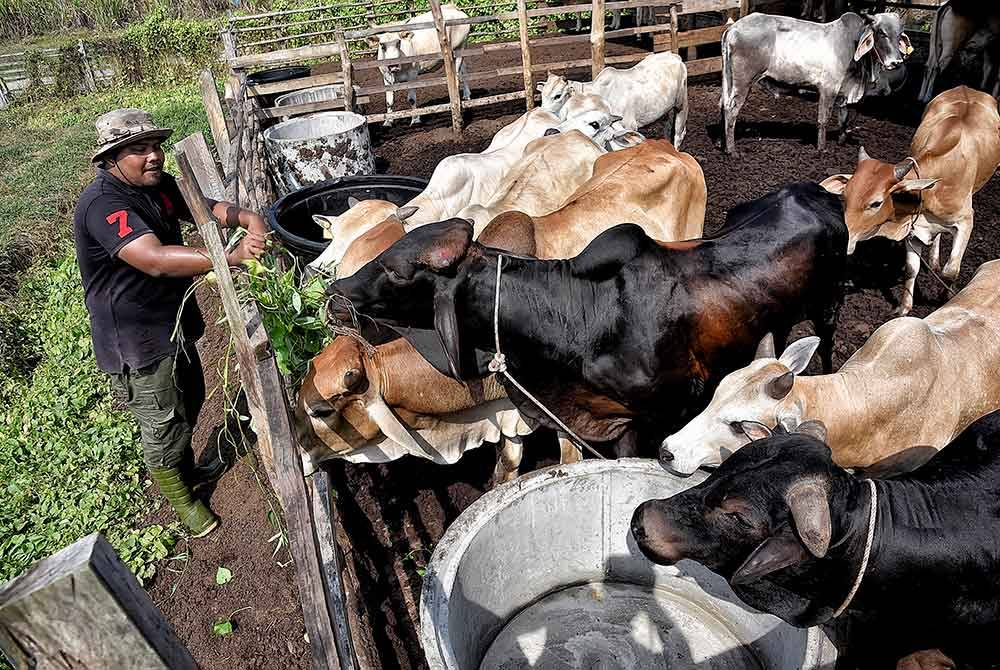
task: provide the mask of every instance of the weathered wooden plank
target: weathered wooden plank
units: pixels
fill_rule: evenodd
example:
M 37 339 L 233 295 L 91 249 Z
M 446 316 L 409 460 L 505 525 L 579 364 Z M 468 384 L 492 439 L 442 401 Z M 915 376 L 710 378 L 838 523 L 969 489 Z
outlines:
M 320 74 L 283 81 L 251 86 L 247 88 L 248 95 L 254 96 L 269 95 L 279 93 L 301 90 L 308 88 L 339 83 L 343 80 L 340 72 Z
M 722 61 L 721 57 L 715 57 L 696 60 L 685 63 L 687 68 L 689 77 L 698 76 L 722 71 Z
M 187 650 L 131 572 L 101 535 L 94 533 L 37 563 L 22 575 L 0 588 L 0 647 L 18 668 L 134 668 L 196 670 L 197 666 Z
M 185 153 L 195 178 L 199 191 L 207 197 L 217 200 L 225 200 L 223 181 L 202 133 L 195 133 L 181 140 L 176 146 L 176 151 Z
M 353 64 L 346 41 L 342 31 L 337 33 L 337 42 L 339 51 L 341 67 L 341 73 L 343 84 L 343 94 L 345 102 L 345 108 L 350 111 L 354 111 L 356 103 L 354 88 L 354 83 Z
M 326 58 L 338 55 L 339 49 L 335 43 L 323 45 L 299 47 L 274 51 L 260 54 L 253 54 L 237 56 L 229 61 L 229 66 L 234 69 L 243 69 L 254 67 L 273 65 L 305 60 Z
M 439 0 L 429 0 L 430 9 L 433 17 L 444 67 L 452 119 L 452 127 L 454 132 L 460 132 L 462 128 L 462 102 L 454 57 L 447 30 L 442 13 Z
M 679 53 L 678 24 L 678 14 L 676 5 L 671 5 L 670 10 L 670 24 L 671 46 L 671 50 L 675 53 Z
M 302 471 L 301 455 L 286 401 L 284 387 L 262 325 L 251 309 L 248 315 L 239 303 L 216 223 L 212 219 L 196 186 L 197 178 L 187 155 L 198 145 L 185 137 L 177 152 L 181 189 L 211 256 L 226 315 L 235 341 L 241 377 L 254 423 L 263 461 L 272 463 L 268 473 L 285 513 L 290 550 L 296 566 L 296 577 L 306 630 L 312 647 L 314 667 L 320 670 L 340 670 L 341 666 L 326 593 L 319 552 L 314 534 L 312 510 Z
M 230 136 L 232 132 L 222 108 L 214 76 L 208 69 L 201 71 L 199 82 L 203 104 L 208 120 L 214 143 L 218 153 L 219 159 L 222 165 L 227 165 L 229 161 L 229 154 L 231 147 Z
M 521 54 L 523 79 L 526 104 L 526 109 L 530 111 L 534 106 L 534 89 L 531 66 L 532 66 L 528 31 L 529 29 L 527 15 L 527 9 L 526 0 L 517 0 L 517 5 L 519 36 L 519 42 Z
M 606 48 L 604 30 L 605 0 L 592 0 L 590 41 L 591 47 L 592 73 L 592 79 L 596 79 L 601 70 L 605 67 L 605 50 Z
M 730 9 L 740 9 L 743 0 L 683 0 L 682 4 L 682 8 L 678 13 L 685 14 L 707 12 L 724 11 Z
M 341 109 L 348 109 L 346 101 L 342 96 L 334 99 L 309 103 L 305 103 L 298 105 L 288 105 L 279 107 L 261 108 L 257 114 L 258 118 L 277 118 L 301 115 L 321 111 Z M 363 104 L 370 102 L 370 97 L 366 95 L 357 98 L 354 102 Z
M 711 27 L 691 30 L 678 33 L 678 48 L 691 47 L 705 44 L 718 43 L 727 26 L 721 25 Z M 670 36 L 666 34 L 658 35 L 653 36 L 654 44 L 670 44 L 671 40 Z

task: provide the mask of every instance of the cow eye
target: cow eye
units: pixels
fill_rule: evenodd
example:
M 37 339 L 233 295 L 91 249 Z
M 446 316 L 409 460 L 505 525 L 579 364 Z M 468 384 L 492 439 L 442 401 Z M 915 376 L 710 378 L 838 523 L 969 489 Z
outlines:
M 737 523 L 737 524 L 746 529 L 752 529 L 753 525 L 741 514 L 738 512 L 728 512 L 724 515 Z
M 596 130 L 600 128 L 600 126 L 599 122 L 594 121 L 589 124 L 592 128 Z
M 734 434 L 741 437 L 744 436 L 744 433 L 741 421 L 729 421 L 729 427 Z
M 868 209 L 871 210 L 877 210 L 881 208 L 883 204 L 884 200 L 875 200 L 869 204 Z

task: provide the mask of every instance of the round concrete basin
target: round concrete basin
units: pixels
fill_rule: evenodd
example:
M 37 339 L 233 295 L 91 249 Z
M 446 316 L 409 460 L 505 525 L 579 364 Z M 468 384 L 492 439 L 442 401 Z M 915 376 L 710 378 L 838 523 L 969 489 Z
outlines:
M 494 489 L 463 512 L 442 537 L 427 568 L 421 600 L 421 640 L 431 670 L 518 670 L 532 668 L 548 670 L 753 670 L 816 670 L 833 666 L 837 652 L 822 631 L 797 629 L 741 603 L 723 579 L 689 560 L 670 567 L 653 565 L 637 549 L 628 529 L 633 510 L 645 500 L 670 496 L 702 481 L 704 472 L 683 480 L 664 471 L 655 461 L 624 459 L 585 462 L 541 470 Z

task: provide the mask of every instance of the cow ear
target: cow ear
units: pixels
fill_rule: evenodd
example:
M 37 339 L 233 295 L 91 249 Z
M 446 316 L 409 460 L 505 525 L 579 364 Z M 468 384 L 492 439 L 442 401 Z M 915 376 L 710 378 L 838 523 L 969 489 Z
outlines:
M 871 160 L 871 158 L 863 145 L 859 149 L 858 163 L 865 160 Z
M 754 359 L 776 358 L 775 348 L 773 334 L 769 332 L 761 339 L 756 350 Z
M 437 237 L 433 246 L 429 248 L 419 260 L 426 266 L 435 271 L 439 272 L 454 266 L 463 259 L 472 241 L 473 231 L 473 226 L 463 219 L 452 219 Z
M 337 218 L 336 216 L 330 216 L 314 214 L 311 219 L 321 228 L 325 231 L 332 231 L 333 226 L 336 222 Z
M 729 581 L 734 585 L 749 584 L 777 570 L 808 560 L 809 556 L 806 550 L 790 531 L 788 529 L 766 539 L 757 547 L 737 570 Z
M 799 538 L 812 555 L 818 558 L 824 558 L 829 548 L 832 531 L 831 516 L 826 488 L 819 482 L 810 480 L 794 484 L 785 495 L 785 500 L 789 507 Z
M 443 346 L 448 361 L 451 377 L 461 381 L 461 352 L 458 321 L 455 297 L 459 281 L 450 281 L 448 285 L 438 290 L 434 297 L 434 326 Z
M 832 194 L 843 196 L 845 189 L 853 174 L 839 174 L 829 177 L 820 183 L 820 186 Z
M 404 221 L 410 217 L 418 211 L 419 207 L 417 206 L 405 206 L 396 209 L 395 216 L 400 222 Z
M 858 45 L 854 57 L 854 61 L 858 61 L 874 47 L 874 34 L 873 27 L 869 24 L 865 29 L 859 40 Z
M 939 179 L 911 179 L 907 180 L 903 180 L 893 186 L 890 190 L 890 194 L 905 193 L 914 193 L 932 188 L 941 180 Z
M 810 336 L 798 340 L 787 347 L 779 359 L 791 372 L 797 375 L 803 372 L 814 354 L 820 343 L 820 338 L 815 336 Z
M 771 398 L 775 400 L 781 400 L 788 396 L 793 387 L 795 375 L 792 371 L 788 371 L 775 378 L 768 381 L 765 387 L 765 393 Z
M 349 196 L 347 200 L 349 208 L 353 208 L 362 202 L 359 199 L 353 196 Z
M 763 424 L 755 421 L 740 421 L 740 427 L 747 438 L 753 441 L 761 440 L 771 437 L 773 433 L 770 428 Z

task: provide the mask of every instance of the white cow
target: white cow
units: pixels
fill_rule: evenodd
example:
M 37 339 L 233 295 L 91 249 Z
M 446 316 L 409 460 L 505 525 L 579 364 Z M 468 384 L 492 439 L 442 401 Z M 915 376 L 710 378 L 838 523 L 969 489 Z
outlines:
M 686 133 L 686 123 L 688 112 L 686 66 L 677 54 L 666 52 L 648 56 L 631 68 L 621 70 L 610 67 L 604 68 L 593 82 L 575 82 L 550 72 L 546 81 L 537 85 L 542 95 L 542 108 L 566 118 L 574 113 L 572 104 L 579 104 L 579 93 L 597 94 L 606 100 L 614 113 L 621 115 L 623 126 L 631 131 L 659 120 L 664 120 L 664 137 L 679 147 Z
M 436 31 L 433 27 L 388 33 L 368 37 L 372 44 L 378 48 L 377 59 L 383 60 L 426 55 L 435 57 L 413 63 L 394 64 L 380 68 L 386 86 L 415 80 L 421 74 L 433 71 L 442 66 L 440 44 Z M 470 25 L 447 26 L 450 45 L 453 50 L 461 49 L 470 32 Z M 459 55 L 455 60 L 455 66 L 462 89 L 462 99 L 469 99 L 470 93 L 466 78 L 464 59 Z M 450 4 L 441 6 L 443 20 L 462 19 L 469 17 L 454 5 Z M 408 19 L 405 24 L 432 23 L 433 17 L 430 11 Z M 386 113 L 392 113 L 394 105 L 394 91 L 386 91 Z M 412 107 L 416 109 L 416 92 L 411 88 L 406 95 Z M 411 125 L 419 123 L 420 119 L 419 115 L 411 117 Z M 391 126 L 394 120 L 386 118 L 382 125 Z
M 474 233 L 476 237 L 496 215 L 515 209 L 531 216 L 541 216 L 556 210 L 586 181 L 593 175 L 594 163 L 605 151 L 581 132 L 574 130 L 537 139 L 529 144 L 520 160 L 506 175 L 491 200 L 482 205 L 476 204 L 470 205 L 459 212 L 458 217 L 473 220 L 475 225 Z

